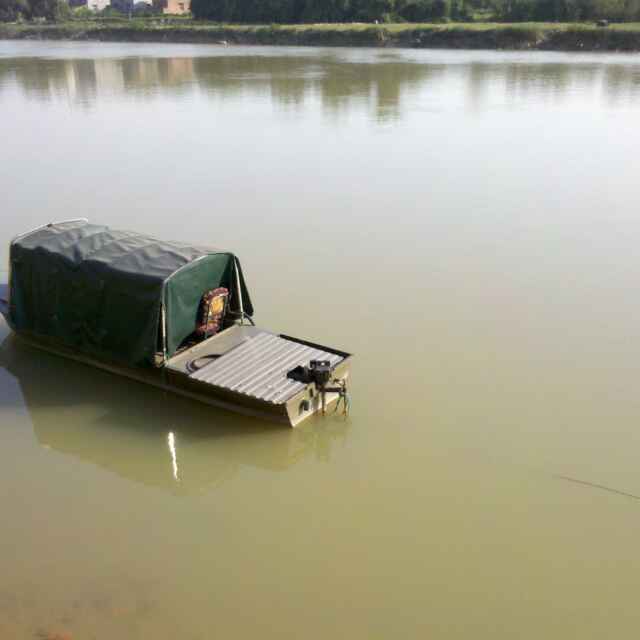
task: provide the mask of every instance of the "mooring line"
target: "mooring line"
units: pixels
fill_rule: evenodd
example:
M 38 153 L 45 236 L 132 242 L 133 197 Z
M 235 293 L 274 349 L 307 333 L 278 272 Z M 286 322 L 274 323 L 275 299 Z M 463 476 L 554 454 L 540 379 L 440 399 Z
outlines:
M 635 499 L 640 501 L 640 496 L 636 495 L 599 484 L 574 478 L 568 476 L 560 475 L 554 475 L 554 477 L 560 479 L 579 484 L 603 490 L 612 493 Z

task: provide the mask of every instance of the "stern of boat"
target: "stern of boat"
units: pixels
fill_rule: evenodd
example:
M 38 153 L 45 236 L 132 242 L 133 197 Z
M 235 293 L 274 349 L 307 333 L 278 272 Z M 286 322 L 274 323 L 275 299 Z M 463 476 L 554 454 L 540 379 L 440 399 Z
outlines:
M 250 415 L 277 421 L 294 427 L 315 414 L 325 414 L 339 410 L 346 413 L 348 406 L 348 385 L 352 355 L 336 349 L 251 326 L 235 325 L 171 358 L 166 365 L 169 384 L 178 386 L 184 391 L 212 404 Z

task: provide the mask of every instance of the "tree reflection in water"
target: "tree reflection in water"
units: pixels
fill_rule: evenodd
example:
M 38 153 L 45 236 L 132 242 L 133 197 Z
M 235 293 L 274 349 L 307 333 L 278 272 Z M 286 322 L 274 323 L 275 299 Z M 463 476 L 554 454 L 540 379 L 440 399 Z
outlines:
M 469 57 L 454 64 L 445 64 L 437 59 L 406 57 L 399 53 L 373 52 L 362 60 L 335 53 L 284 55 L 280 53 L 265 54 L 263 48 L 255 55 L 248 55 L 244 49 L 237 54 L 193 57 L 138 57 L 82 59 L 10 58 L 0 60 L 0 89 L 14 83 L 30 99 L 46 101 L 64 98 L 75 104 L 90 108 L 100 96 L 127 96 L 133 99 L 149 100 L 158 95 L 178 95 L 199 90 L 211 98 L 226 100 L 238 99 L 248 93 L 258 97 L 267 95 L 274 104 L 284 108 L 300 108 L 308 101 L 319 99 L 324 111 L 336 117 L 359 105 L 372 110 L 379 121 L 402 118 L 402 101 L 422 90 L 434 94 L 446 83 L 460 83 L 464 94 L 472 98 L 465 104 L 472 109 L 482 109 L 487 97 L 487 87 L 502 87 L 508 101 L 521 100 L 532 94 L 561 99 L 570 94 L 575 85 L 600 88 L 606 101 L 634 100 L 640 93 L 640 66 L 630 62 L 595 61 L 592 57 L 583 62 L 541 61 L 534 57 L 529 61 L 507 59 L 496 62 Z

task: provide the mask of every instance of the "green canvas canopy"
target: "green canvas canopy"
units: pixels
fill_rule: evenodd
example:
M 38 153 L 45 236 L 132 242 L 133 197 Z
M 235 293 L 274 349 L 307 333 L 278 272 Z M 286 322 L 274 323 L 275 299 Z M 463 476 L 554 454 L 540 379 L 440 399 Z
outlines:
M 91 224 L 83 220 L 52 224 L 17 238 L 10 247 L 10 321 L 14 329 L 52 339 L 83 354 L 136 366 L 157 366 L 173 355 L 179 346 L 195 329 L 198 308 L 204 292 L 219 287 L 229 289 L 229 304 L 231 311 L 253 314 L 253 309 L 239 262 L 234 254 L 216 249 L 158 240 L 135 232 L 117 231 L 104 226 Z

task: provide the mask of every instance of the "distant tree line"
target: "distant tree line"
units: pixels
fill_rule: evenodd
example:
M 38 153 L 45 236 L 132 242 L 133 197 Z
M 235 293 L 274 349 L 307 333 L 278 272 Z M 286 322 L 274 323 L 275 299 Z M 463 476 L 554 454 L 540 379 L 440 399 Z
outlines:
M 408 22 L 492 20 L 507 21 L 578 21 L 604 19 L 615 21 L 640 20 L 640 0 L 192 0 L 192 12 L 195 18 L 233 23 L 278 24 L 342 22 Z
M 0 0 L 0 21 L 12 21 L 20 18 L 29 19 L 35 19 L 39 18 L 52 21 L 64 20 L 71 16 L 71 11 L 68 3 L 64 0 Z
M 606 19 L 613 21 L 634 21 L 640 19 L 640 0 L 492 0 L 492 7 L 497 18 L 504 21 L 546 21 L 573 22 Z
M 195 18 L 231 23 L 266 24 L 377 22 L 398 22 L 479 21 L 494 20 L 506 22 L 539 21 L 573 22 L 606 19 L 613 21 L 629 21 L 640 20 L 640 0 L 192 0 L 191 9 Z M 27 19 L 65 20 L 72 16 L 68 0 L 0 0 L 0 21 Z M 154 9 L 142 4 L 144 11 L 138 11 L 132 0 L 112 0 L 112 6 L 102 13 L 153 13 Z M 73 6 L 77 0 L 69 0 Z
M 367 22 L 388 22 L 396 20 L 412 22 L 433 20 L 448 17 L 453 18 L 464 17 L 465 0 L 192 0 L 191 10 L 195 17 L 223 22 L 248 23 L 305 23 L 316 22 L 321 23 L 362 21 Z
M 78 19 L 119 17 L 133 15 L 137 17 L 144 16 L 151 16 L 161 13 L 161 8 L 136 0 L 111 0 L 110 4 L 100 11 L 94 11 L 88 8 L 85 0 L 0 0 L 0 21 L 32 20 L 43 19 L 49 21 L 62 21 L 74 18 Z

